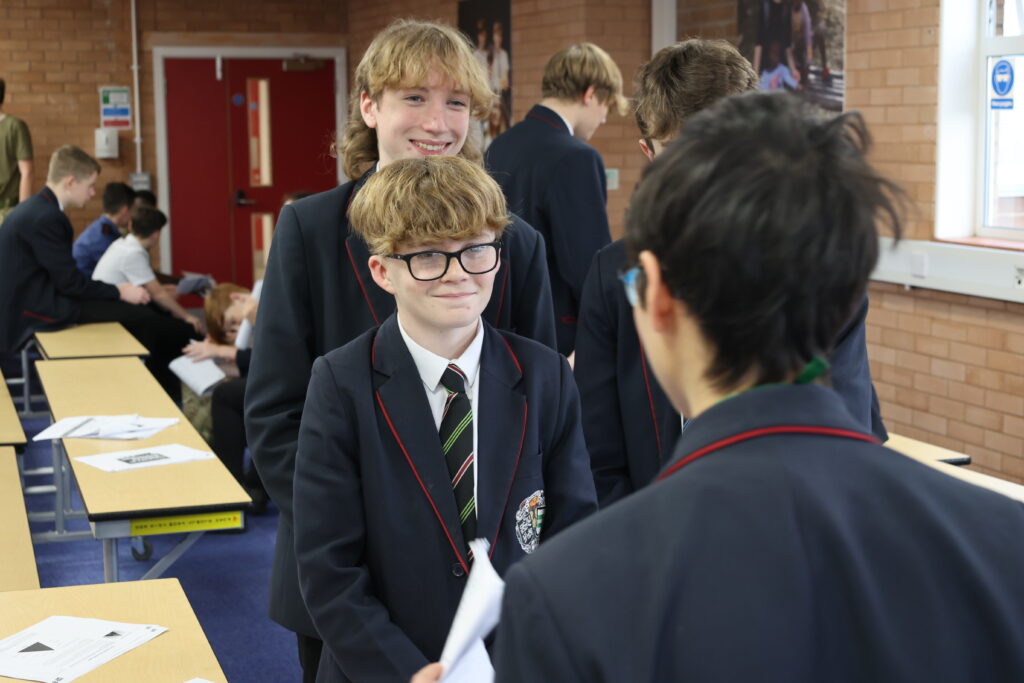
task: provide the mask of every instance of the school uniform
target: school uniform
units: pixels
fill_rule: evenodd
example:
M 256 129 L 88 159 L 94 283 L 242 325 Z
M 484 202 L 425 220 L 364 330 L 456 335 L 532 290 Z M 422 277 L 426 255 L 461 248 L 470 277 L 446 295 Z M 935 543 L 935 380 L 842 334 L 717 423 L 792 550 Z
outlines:
M 367 264 L 370 253 L 365 242 L 348 228 L 347 211 L 354 194 L 370 174 L 359 180 L 300 200 L 282 209 L 270 253 L 255 331 L 252 360 L 246 390 L 246 427 L 250 451 L 268 493 L 281 512 L 271 580 L 270 617 L 290 630 L 314 638 L 317 634 L 300 597 L 295 565 L 292 530 L 294 460 L 300 421 L 313 361 L 383 322 L 395 309 L 394 298 L 374 283 Z M 491 324 L 554 346 L 554 327 L 543 242 L 537 232 L 517 217 L 502 236 L 504 245 L 491 299 L 482 317 Z
M 83 299 L 118 301 L 119 293 L 116 287 L 89 279 L 78 270 L 72 257 L 73 228 L 52 190 L 46 187 L 13 209 L 4 221 L 0 236 L 0 349 L 13 352 L 38 329 L 58 329 L 77 322 Z
M 592 146 L 574 137 L 567 123 L 557 112 L 536 104 L 523 120 L 495 139 L 486 152 L 486 166 L 506 195 L 510 210 L 519 214 L 543 235 L 547 248 L 548 267 L 557 324 L 558 350 L 567 355 L 574 350 L 577 318 L 584 281 L 595 252 L 611 241 L 606 207 L 607 195 L 605 169 L 600 155 Z
M 755 389 L 713 406 L 685 428 L 672 461 L 654 484 L 570 529 L 508 572 L 502 617 L 496 637 L 496 681 L 632 681 L 719 681 L 812 682 L 914 681 L 943 682 L 1024 680 L 1024 544 L 1024 508 L 1018 502 L 953 478 L 876 444 L 849 414 L 838 395 L 822 387 L 785 385 Z
M 584 431 L 590 453 L 598 495 L 602 508 L 632 493 L 652 481 L 672 452 L 681 430 L 681 420 L 658 383 L 647 361 L 634 323 L 633 314 L 618 276 L 625 262 L 625 242 L 618 240 L 597 253 L 586 281 L 582 298 L 574 369 L 581 396 Z M 887 439 L 870 375 L 866 349 L 865 324 L 868 302 L 866 297 L 840 336 L 830 357 L 832 386 L 856 421 L 882 441 Z
M 420 667 L 438 659 L 471 568 L 467 547 L 435 418 L 427 392 L 437 380 L 426 381 L 421 348 L 415 355 L 393 315 L 381 325 L 315 362 L 302 419 L 294 476 L 294 524 L 296 553 L 303 597 L 324 645 L 317 682 L 408 680 Z M 478 369 L 467 378 L 477 384 L 473 418 L 476 431 L 476 535 L 491 542 L 490 559 L 499 574 L 597 507 L 579 420 L 578 393 L 566 360 L 544 345 L 482 324 Z

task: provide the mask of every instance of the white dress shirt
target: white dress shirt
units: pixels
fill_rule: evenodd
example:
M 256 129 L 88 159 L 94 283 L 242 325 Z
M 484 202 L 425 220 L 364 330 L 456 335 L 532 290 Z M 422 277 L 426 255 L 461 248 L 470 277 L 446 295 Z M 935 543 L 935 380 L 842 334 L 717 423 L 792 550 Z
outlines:
M 441 378 L 449 363 L 455 363 L 466 376 L 466 392 L 471 404 L 473 437 L 474 467 L 474 496 L 477 500 L 476 510 L 479 511 L 479 499 L 477 495 L 479 465 L 481 460 L 478 450 L 478 433 L 479 417 L 478 410 L 479 374 L 484 328 L 483 322 L 479 320 L 476 335 L 467 348 L 459 358 L 449 359 L 439 356 L 421 346 L 410 337 L 402 325 L 400 315 L 396 314 L 399 330 L 418 370 L 432 414 L 435 428 L 439 430 L 448 393 L 441 383 Z

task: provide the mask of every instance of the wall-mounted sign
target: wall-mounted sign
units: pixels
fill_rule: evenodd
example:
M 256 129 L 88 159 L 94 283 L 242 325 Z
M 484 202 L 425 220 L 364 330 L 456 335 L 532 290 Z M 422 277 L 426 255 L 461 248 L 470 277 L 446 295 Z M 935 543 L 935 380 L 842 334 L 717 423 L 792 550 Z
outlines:
M 131 107 L 130 88 L 125 86 L 102 86 L 99 88 L 100 110 L 101 117 L 100 122 L 100 128 L 132 129 L 131 117 Z
M 1011 61 L 1004 59 L 1000 59 L 992 66 L 991 83 L 992 89 L 996 97 L 990 98 L 990 108 L 994 110 L 1008 110 L 1013 109 L 1013 99 L 1011 95 L 1014 83 L 1014 71 Z

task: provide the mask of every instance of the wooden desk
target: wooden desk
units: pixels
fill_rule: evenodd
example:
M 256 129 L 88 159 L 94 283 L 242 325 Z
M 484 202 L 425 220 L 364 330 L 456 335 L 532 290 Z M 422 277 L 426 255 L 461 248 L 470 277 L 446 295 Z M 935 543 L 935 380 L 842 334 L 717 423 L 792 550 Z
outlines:
M 38 332 L 34 335 L 40 351 L 44 358 L 51 360 L 62 359 L 134 356 L 148 356 L 148 350 L 118 322 L 96 323 L 81 325 L 53 332 Z
M 117 584 L 86 585 L 0 593 L 0 638 L 4 638 L 55 615 L 105 619 L 114 621 L 152 624 L 167 627 L 169 631 L 75 680 L 84 683 L 180 683 L 197 677 L 218 683 L 228 683 L 180 584 L 175 578 Z M 0 677 L 2 681 L 21 680 Z
M 0 446 L 14 445 L 21 446 L 26 443 L 25 435 L 18 415 L 3 375 L 0 372 Z
M 963 465 L 970 464 L 971 460 L 968 455 L 914 439 L 890 433 L 888 441 L 883 445 L 887 447 L 920 460 L 929 460 L 943 462 L 954 465 Z
M 116 538 L 157 534 L 188 532 L 192 538 L 189 547 L 205 529 L 241 528 L 244 524 L 243 510 L 251 503 L 250 497 L 217 458 L 138 470 L 109 473 L 77 461 L 75 457 L 174 443 L 209 451 L 209 447 L 167 395 L 138 358 L 102 358 L 96 359 L 38 361 L 36 367 L 55 420 L 82 415 L 110 415 L 136 413 L 148 417 L 178 417 L 180 421 L 148 439 L 132 440 L 67 439 L 62 442 L 79 487 L 94 537 L 104 540 L 104 561 L 108 580 L 116 580 Z
M 3 558 L 0 562 L 0 591 L 16 591 L 40 588 L 39 584 L 36 564 L 22 491 L 16 457 L 12 447 L 0 447 L 0 546 Z M 0 614 L 4 614 L 1 607 Z

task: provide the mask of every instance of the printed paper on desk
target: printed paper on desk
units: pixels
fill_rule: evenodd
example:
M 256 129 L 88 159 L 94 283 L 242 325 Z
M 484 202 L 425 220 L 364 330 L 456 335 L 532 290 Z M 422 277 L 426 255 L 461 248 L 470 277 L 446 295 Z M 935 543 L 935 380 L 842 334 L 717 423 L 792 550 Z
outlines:
M 81 438 L 127 440 L 135 440 L 148 438 L 168 427 L 178 423 L 179 418 L 147 418 L 134 414 L 129 415 L 99 416 L 80 416 L 65 418 L 51 425 L 33 437 L 33 441 L 70 438 Z
M 168 366 L 171 371 L 197 395 L 203 397 L 210 395 L 217 384 L 226 377 L 225 373 L 221 370 L 213 359 L 209 358 L 198 361 L 194 361 L 186 356 L 181 356 L 170 362 Z
M 53 616 L 0 641 L 0 676 L 49 683 L 69 683 L 123 654 L 166 632 L 167 628 L 155 625 L 124 623 L 96 619 L 62 616 Z
M 454 683 L 464 681 L 488 681 L 493 679 L 494 673 L 482 641 L 499 622 L 504 583 L 495 571 L 488 558 L 489 543 L 483 539 L 477 539 L 468 543 L 475 556 L 468 580 L 444 647 L 440 661 L 446 672 L 441 680 L 445 683 Z M 481 650 L 484 656 L 480 657 Z
M 107 472 L 114 472 L 139 469 L 148 467 L 177 464 L 216 457 L 213 453 L 190 448 L 180 444 L 168 444 L 148 448 L 75 457 L 74 459 Z

